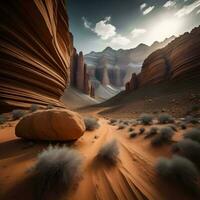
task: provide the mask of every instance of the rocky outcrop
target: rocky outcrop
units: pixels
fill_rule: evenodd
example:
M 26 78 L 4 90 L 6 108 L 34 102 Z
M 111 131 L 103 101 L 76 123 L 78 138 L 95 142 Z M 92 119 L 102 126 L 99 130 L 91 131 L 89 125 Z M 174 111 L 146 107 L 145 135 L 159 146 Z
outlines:
M 146 85 L 156 84 L 164 81 L 168 81 L 176 79 L 182 79 L 187 80 L 200 77 L 200 27 L 193 29 L 190 33 L 186 33 L 176 39 L 169 44 L 164 48 L 154 52 L 145 60 L 143 64 L 141 73 L 137 75 L 138 88 L 130 87 L 132 80 L 126 84 L 128 90 L 133 90 Z
M 32 114 L 30 114 L 21 119 L 17 125 L 15 129 L 15 133 L 17 137 L 34 140 L 60 141 L 64 141 L 75 140 L 81 137 L 83 134 L 85 130 L 85 126 L 84 121 L 81 116 L 77 113 L 68 110 L 62 109 L 51 109 L 53 110 L 39 111 L 38 111 Z
M 86 64 L 87 64 L 88 68 L 87 70 L 90 75 L 90 78 L 94 80 L 95 79 L 99 81 L 104 85 L 105 83 L 105 74 L 107 73 L 108 74 L 108 78 L 107 82 L 113 86 L 118 87 L 124 86 L 125 80 L 126 82 L 131 79 L 131 74 L 134 73 L 138 74 L 141 70 L 142 64 L 145 58 L 149 55 L 156 50 L 161 48 L 165 46 L 175 38 L 174 36 L 173 36 L 161 42 L 156 42 L 154 43 L 150 46 L 143 44 L 138 45 L 137 47 L 132 49 L 126 50 L 118 49 L 120 50 L 115 50 L 109 47 L 108 47 L 104 50 L 101 52 L 92 52 L 84 56 Z M 107 71 L 108 72 L 105 72 L 105 66 Z
M 71 67 L 71 86 L 72 86 L 86 94 L 87 94 L 93 97 L 93 93 L 92 95 L 91 92 L 92 88 L 91 83 L 89 79 L 89 75 L 87 71 L 87 66 L 84 62 L 84 59 L 83 54 L 81 51 L 78 55 L 75 48 L 74 50 L 73 59 Z
M 73 51 L 72 34 L 69 32 L 68 19 L 65 8 L 64 0 L 45 0 L 41 1 L 35 0 L 28 1 L 24 0 L 7 0 L 5 1 L 0 1 L 0 30 L 0 97 L 1 105 L 8 106 L 8 105 L 21 106 L 26 106 L 33 103 L 42 105 L 53 104 L 57 106 L 63 106 L 59 100 L 64 90 L 70 81 L 70 68 Z
M 126 83 L 125 88 L 126 86 L 126 91 L 129 91 L 137 89 L 139 85 L 138 78 L 136 74 L 134 73 L 133 73 L 130 81 Z

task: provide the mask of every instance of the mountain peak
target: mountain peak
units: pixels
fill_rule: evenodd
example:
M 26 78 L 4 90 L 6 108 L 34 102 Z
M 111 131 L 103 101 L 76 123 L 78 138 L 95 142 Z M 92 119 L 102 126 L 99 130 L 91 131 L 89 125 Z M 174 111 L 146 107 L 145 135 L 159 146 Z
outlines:
M 112 51 L 114 50 L 110 47 L 106 47 L 103 51 L 103 52 Z

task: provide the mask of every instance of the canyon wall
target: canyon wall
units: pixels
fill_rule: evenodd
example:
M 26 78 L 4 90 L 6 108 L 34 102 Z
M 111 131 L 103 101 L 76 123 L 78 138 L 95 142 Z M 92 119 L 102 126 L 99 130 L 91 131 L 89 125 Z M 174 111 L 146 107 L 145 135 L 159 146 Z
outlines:
M 42 105 L 51 104 L 62 106 L 59 99 L 70 79 L 70 66 L 71 56 L 73 52 L 73 46 L 71 33 L 69 31 L 68 19 L 65 8 L 64 0 L 46 0 L 42 1 L 34 0 L 29 1 L 19 0 L 8 0 L 0 2 L 0 56 L 0 92 L 1 102 L 10 105 L 17 105 L 22 106 L 31 103 L 44 104 Z
M 138 74 L 141 70 L 141 67 L 144 60 L 149 55 L 156 50 L 161 48 L 165 46 L 170 42 L 176 38 L 173 36 L 166 39 L 162 42 L 155 42 L 150 46 L 143 44 L 138 45 L 136 48 L 124 50 L 123 49 L 115 50 L 110 47 L 108 47 L 101 52 L 92 52 L 84 56 L 86 63 L 88 67 L 88 73 L 90 74 L 90 78 L 94 80 L 95 79 L 105 86 L 105 84 L 114 86 L 115 87 L 122 87 L 131 78 L 131 74 L 134 73 Z
M 176 79 L 184 79 L 186 80 L 200 77 L 200 27 L 193 29 L 190 33 L 186 33 L 176 39 L 170 43 L 165 47 L 154 52 L 144 61 L 142 68 L 141 73 L 137 75 L 133 75 L 132 79 L 126 85 L 126 89 L 127 91 L 136 89 L 142 87 L 146 85 L 156 84 L 164 81 L 168 81 Z
M 60 102 L 60 98 L 63 94 L 64 90 L 70 83 L 70 77 L 74 83 L 77 79 L 75 79 L 74 73 L 80 65 L 81 60 L 73 46 L 73 36 L 69 31 L 68 18 L 64 0 L 45 0 L 41 1 L 37 0 L 8 0 L 4 1 L 0 1 L 0 85 L 0 106 L 1 110 L 7 108 L 18 107 L 27 107 L 31 104 L 38 104 L 43 105 L 52 104 L 56 106 L 65 106 Z M 86 81 L 85 79 L 84 85 L 88 88 Z

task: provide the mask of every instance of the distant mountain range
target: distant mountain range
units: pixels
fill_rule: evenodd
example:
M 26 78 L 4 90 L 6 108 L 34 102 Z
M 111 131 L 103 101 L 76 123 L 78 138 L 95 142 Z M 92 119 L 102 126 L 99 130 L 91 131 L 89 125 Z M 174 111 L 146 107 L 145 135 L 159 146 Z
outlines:
M 116 87 L 121 87 L 131 78 L 131 74 L 134 73 L 138 74 L 141 70 L 142 65 L 144 60 L 153 52 L 158 49 L 162 48 L 175 39 L 175 35 L 171 37 L 166 39 L 162 42 L 155 42 L 150 46 L 143 44 L 138 45 L 136 48 L 125 50 L 121 49 L 115 50 L 110 47 L 108 47 L 101 52 L 96 52 L 92 51 L 92 52 L 84 56 L 85 63 L 87 64 L 87 69 L 91 77 L 95 78 L 105 85 L 109 85 L 110 84 Z
M 121 49 L 115 50 L 110 47 L 108 47 L 101 52 L 96 52 L 92 51 L 92 52 L 84 56 L 85 63 L 87 64 L 87 71 L 91 79 L 96 90 L 96 92 L 101 84 L 105 89 L 109 85 L 116 89 L 120 90 L 120 88 L 125 86 L 125 83 L 131 79 L 132 73 L 136 73 L 136 74 L 140 73 L 143 62 L 152 52 L 159 49 L 164 47 L 173 40 L 175 39 L 175 35 L 171 37 L 166 39 L 162 42 L 155 42 L 150 46 L 143 44 L 138 45 L 136 48 L 125 50 Z M 100 98 L 105 98 L 101 96 Z M 98 97 L 97 92 L 96 95 Z

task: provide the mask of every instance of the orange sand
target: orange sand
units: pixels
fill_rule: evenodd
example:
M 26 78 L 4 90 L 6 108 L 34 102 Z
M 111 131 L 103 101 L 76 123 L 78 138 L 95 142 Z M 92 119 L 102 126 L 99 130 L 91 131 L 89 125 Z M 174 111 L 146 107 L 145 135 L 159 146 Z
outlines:
M 190 199 L 181 189 L 165 183 L 158 179 L 154 170 L 154 166 L 156 159 L 160 156 L 171 156 L 171 150 L 170 145 L 157 148 L 151 147 L 149 139 L 145 140 L 143 134 L 131 140 L 128 136 L 128 129 L 121 130 L 117 130 L 117 126 L 113 126 L 109 125 L 107 120 L 102 118 L 99 120 L 100 128 L 92 132 L 87 132 L 77 141 L 71 145 L 71 148 L 75 148 L 82 153 L 84 157 L 83 170 L 83 176 L 78 185 L 70 194 L 64 195 L 62 199 L 79 200 L 77 199 L 86 200 L 133 200 L 137 199 L 140 200 L 144 199 L 155 200 L 167 200 L 171 199 L 176 200 L 183 200 Z M 0 200 L 30 200 L 34 199 L 33 197 L 32 182 L 27 178 L 31 175 L 26 171 L 34 164 L 37 154 L 49 144 L 43 143 L 33 145 L 29 142 L 16 138 L 14 134 L 14 129 L 15 123 L 13 123 L 11 127 L 0 128 Z M 118 141 L 120 152 L 117 164 L 115 167 L 109 167 L 101 163 L 97 163 L 94 159 L 99 149 L 104 143 L 115 137 Z M 176 139 L 181 137 L 181 133 L 177 133 Z M 141 127 L 138 126 L 134 127 L 136 131 Z M 93 138 L 98 135 L 97 139 Z M 56 199 L 52 197 L 51 199 Z

